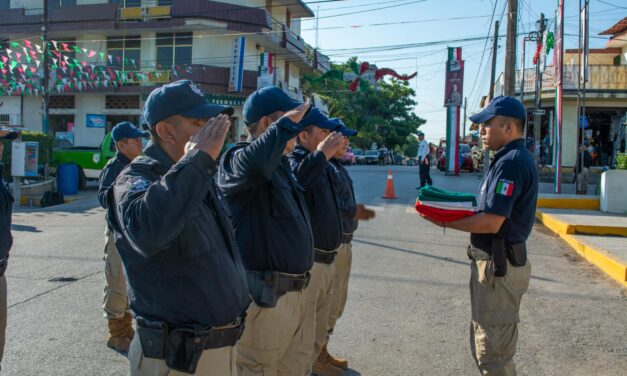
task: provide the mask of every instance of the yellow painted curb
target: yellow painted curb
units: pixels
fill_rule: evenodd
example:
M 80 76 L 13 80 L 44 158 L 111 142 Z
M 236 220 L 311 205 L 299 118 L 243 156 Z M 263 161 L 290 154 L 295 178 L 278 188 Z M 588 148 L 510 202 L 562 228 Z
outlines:
M 537 208 L 575 209 L 582 210 L 600 210 L 600 199 L 596 198 L 546 198 L 539 197 L 537 201 Z
M 552 217 L 543 213 L 536 212 L 536 217 L 549 229 L 563 239 L 579 254 L 590 263 L 596 266 L 627 288 L 627 264 L 624 264 L 614 259 L 605 251 L 596 248 L 579 240 L 572 235 L 564 231 L 564 223 L 557 221 Z
M 615 226 L 578 225 L 565 223 L 559 220 L 553 215 L 536 211 L 536 217 L 543 223 L 554 231 L 566 234 L 575 234 L 598 235 L 602 236 L 607 235 L 620 236 L 627 237 L 627 227 Z

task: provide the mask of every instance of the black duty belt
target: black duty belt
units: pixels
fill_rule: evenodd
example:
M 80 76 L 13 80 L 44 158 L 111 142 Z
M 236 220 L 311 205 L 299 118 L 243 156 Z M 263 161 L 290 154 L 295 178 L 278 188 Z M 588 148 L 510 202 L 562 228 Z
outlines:
M 325 251 L 317 249 L 315 249 L 314 261 L 319 263 L 330 264 L 333 262 L 337 253 L 336 251 Z
M 205 333 L 204 333 L 199 336 L 195 337 L 194 341 L 204 341 L 204 349 L 216 349 L 218 348 L 235 346 L 236 342 L 239 340 L 244 329 L 244 321 L 242 320 L 238 325 L 231 328 L 214 328 Z
M 353 235 L 352 233 L 348 234 L 347 233 L 343 233 L 342 236 L 342 243 L 345 244 L 351 243 L 351 242 L 353 239 Z
M 272 286 L 277 286 L 276 291 L 282 294 L 291 291 L 300 291 L 307 287 L 310 280 L 310 276 L 309 272 L 301 274 L 291 274 L 274 271 L 248 271 L 247 274 L 263 281 Z

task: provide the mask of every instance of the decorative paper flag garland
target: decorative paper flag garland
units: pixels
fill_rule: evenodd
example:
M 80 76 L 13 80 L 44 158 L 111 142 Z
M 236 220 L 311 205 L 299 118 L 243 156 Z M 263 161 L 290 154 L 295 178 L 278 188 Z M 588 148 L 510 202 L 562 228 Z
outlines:
M 410 75 L 402 75 L 390 68 L 377 68 L 376 65 L 372 65 L 367 62 L 363 62 L 358 65 L 354 60 L 348 64 L 352 71 L 353 72 L 345 72 L 338 70 L 329 70 L 319 77 L 315 78 L 305 78 L 314 82 L 318 82 L 329 79 L 336 80 L 342 80 L 350 83 L 348 89 L 353 92 L 356 92 L 358 88 L 364 89 L 369 84 L 374 86 L 380 80 L 384 77 L 390 75 L 400 80 L 407 81 L 412 79 L 417 76 L 417 71 Z

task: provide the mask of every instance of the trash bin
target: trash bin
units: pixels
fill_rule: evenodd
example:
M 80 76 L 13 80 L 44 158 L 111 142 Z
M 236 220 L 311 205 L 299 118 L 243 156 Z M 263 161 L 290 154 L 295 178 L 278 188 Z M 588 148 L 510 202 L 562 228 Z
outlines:
M 57 182 L 58 192 L 63 195 L 73 195 L 78 193 L 78 165 L 71 163 L 69 164 L 59 164 L 57 171 Z

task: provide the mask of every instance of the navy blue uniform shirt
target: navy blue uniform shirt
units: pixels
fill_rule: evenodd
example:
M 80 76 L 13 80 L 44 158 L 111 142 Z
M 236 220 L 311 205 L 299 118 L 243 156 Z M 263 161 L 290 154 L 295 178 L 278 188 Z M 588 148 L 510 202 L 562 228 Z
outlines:
M 8 258 L 10 249 L 13 243 L 13 240 L 11 232 L 12 212 L 12 207 L 14 200 L 11 194 L 8 186 L 3 179 L 4 165 L 0 162 L 0 259 Z M 1 138 L 0 142 L 2 142 Z
M 293 274 L 301 274 L 310 270 L 313 264 L 313 238 L 307 209 L 303 194 L 303 189 L 296 181 L 283 154 L 286 144 L 300 132 L 302 126 L 285 118 L 269 127 L 266 132 L 252 143 L 244 142 L 237 144 L 223 155 L 218 176 L 218 185 L 233 213 L 233 221 L 246 270 L 257 271 L 276 271 Z
M 351 234 L 358 228 L 358 220 L 354 219 L 356 214 L 357 207 L 354 192 L 353 182 L 346 168 L 336 159 L 331 159 L 331 164 L 338 201 L 342 222 L 343 232 L 347 234 Z
M 500 230 L 496 235 L 504 238 L 506 244 L 512 244 L 525 242 L 530 234 L 534 222 L 538 189 L 538 173 L 532 156 L 526 148 L 524 138 L 509 143 L 496 154 L 487 174 L 481 184 L 477 202 L 479 212 L 495 214 L 506 218 Z M 491 234 L 479 234 L 471 233 L 471 243 L 474 247 L 485 250 L 491 250 L 491 242 L 495 235 Z
M 107 196 L 109 190 L 121 172 L 131 161 L 121 153 L 117 152 L 115 157 L 109 160 L 108 162 L 101 172 L 99 180 L 98 199 L 101 205 L 104 209 L 108 209 Z M 111 228 L 108 218 L 108 214 L 105 214 L 107 225 Z
M 326 251 L 331 251 L 340 246 L 342 238 L 342 224 L 337 197 L 333 183 L 333 173 L 330 163 L 321 151 L 310 152 L 302 146 L 298 145 L 288 156 L 292 170 L 296 176 L 297 180 L 305 189 L 305 197 L 309 210 L 315 248 Z
M 116 234 L 116 244 L 126 272 L 128 282 L 130 306 L 134 314 L 150 320 L 159 320 L 175 326 L 187 326 L 194 325 L 211 326 L 222 325 L 232 322 L 246 310 L 250 301 L 245 272 L 225 205 L 217 195 L 213 177 L 216 171 L 216 163 L 207 153 L 197 150 L 188 152 L 175 164 L 157 143 L 150 143 L 145 150 L 145 156 L 136 158 L 118 177 L 109 196 L 114 202 L 108 201 L 110 221 Z

